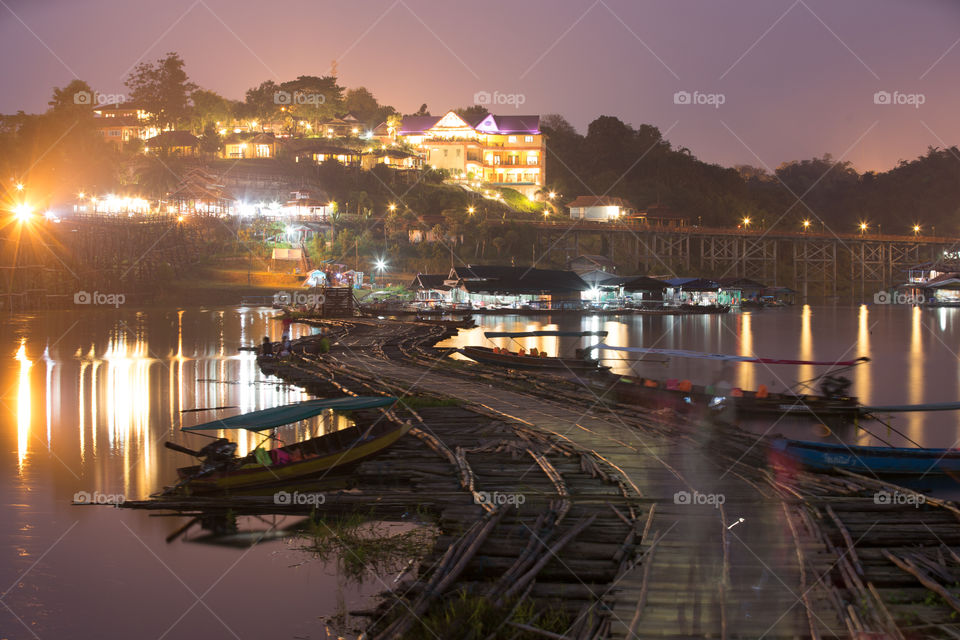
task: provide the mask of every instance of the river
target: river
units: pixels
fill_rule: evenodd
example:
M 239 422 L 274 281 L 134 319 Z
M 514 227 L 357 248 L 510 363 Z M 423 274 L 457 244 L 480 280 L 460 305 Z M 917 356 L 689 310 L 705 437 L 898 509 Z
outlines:
M 304 393 L 261 375 L 253 355 L 236 347 L 279 337 L 280 325 L 270 320 L 273 310 L 244 308 L 131 311 L 122 309 L 7 317 L 0 321 L 0 454 L 0 493 L 5 515 L 0 521 L 0 538 L 9 555 L 0 572 L 0 638 L 132 638 L 324 637 L 327 616 L 370 605 L 369 596 L 383 589 L 375 580 L 357 584 L 346 581 L 333 564 L 326 564 L 295 548 L 291 540 L 271 540 L 249 548 L 206 545 L 195 532 L 166 543 L 184 519 L 151 517 L 147 512 L 70 505 L 78 491 L 103 499 L 140 499 L 170 483 L 187 457 L 163 448 L 165 438 L 190 443 L 178 429 L 211 418 L 305 399 Z M 872 358 L 852 372 L 853 392 L 868 404 L 939 402 L 960 399 L 960 310 L 871 305 L 867 306 L 801 306 L 722 315 L 686 316 L 564 317 L 477 316 L 481 326 L 450 340 L 448 344 L 486 344 L 482 330 L 572 329 L 609 331 L 607 343 L 810 360 Z M 924 446 L 954 447 L 960 437 L 956 413 L 897 416 L 890 424 Z M 736 386 L 779 390 L 823 371 L 821 367 L 736 364 Z M 616 358 L 606 362 L 619 372 L 700 380 L 716 365 L 698 360 L 672 359 L 667 363 L 639 363 Z M 289 441 L 343 426 L 325 418 L 280 434 Z M 523 346 L 571 353 L 575 342 L 524 338 Z M 764 424 L 759 429 L 813 436 L 811 424 Z M 904 439 L 882 425 L 868 424 L 870 432 L 901 445 Z M 878 445 L 868 432 L 850 430 L 848 440 Z M 220 406 L 238 407 L 219 414 L 183 410 Z M 241 434 L 239 444 L 244 452 L 256 443 L 255 436 Z

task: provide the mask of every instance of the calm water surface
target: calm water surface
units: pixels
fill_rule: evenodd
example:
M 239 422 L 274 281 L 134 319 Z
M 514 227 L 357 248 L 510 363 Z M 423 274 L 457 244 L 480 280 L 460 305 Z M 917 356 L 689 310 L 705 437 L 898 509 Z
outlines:
M 271 310 L 242 309 L 188 311 L 89 311 L 0 319 L 0 499 L 3 505 L 0 532 L 8 558 L 0 567 L 0 638 L 198 638 L 324 637 L 324 616 L 367 605 L 380 584 L 346 584 L 336 571 L 278 539 L 247 549 L 198 544 L 194 533 L 168 544 L 164 539 L 184 523 L 182 518 L 157 518 L 144 512 L 70 505 L 77 491 L 139 499 L 172 482 L 187 457 L 164 449 L 166 438 L 196 446 L 179 428 L 214 417 L 208 413 L 181 413 L 183 409 L 236 405 L 227 415 L 304 399 L 302 392 L 262 376 L 251 353 L 237 352 L 238 345 L 258 343 L 264 334 L 278 340 L 280 328 Z M 800 359 L 873 359 L 853 372 L 854 392 L 867 404 L 939 402 L 960 399 L 960 309 L 931 310 L 901 306 L 795 307 L 719 316 L 543 318 L 478 316 L 482 326 L 451 340 L 450 344 L 491 344 L 481 336 L 484 329 L 518 330 L 547 328 L 607 330 L 609 343 Z M 957 446 L 960 430 L 956 413 L 906 414 L 891 423 L 925 446 Z M 735 384 L 750 389 L 762 383 L 777 391 L 822 372 L 823 368 L 737 364 Z M 636 363 L 619 354 L 608 362 L 616 371 L 703 381 L 718 364 L 676 358 L 665 364 Z M 319 420 L 279 434 L 290 441 L 341 426 Z M 576 343 L 552 339 L 522 339 L 523 346 L 571 354 Z M 813 425 L 771 425 L 794 436 L 814 436 Z M 867 433 L 850 430 L 848 440 L 876 444 Z M 904 442 L 881 426 L 868 428 L 898 444 Z M 240 434 L 242 451 L 255 445 L 255 437 Z
M 199 544 L 199 527 L 169 545 L 164 539 L 187 519 L 151 517 L 146 512 L 70 505 L 76 491 L 139 499 L 175 481 L 175 469 L 192 459 L 162 447 L 168 438 L 197 448 L 205 440 L 179 432 L 179 428 L 216 417 L 210 413 L 181 413 L 182 409 L 238 405 L 226 415 L 307 399 L 303 393 L 262 376 L 251 353 L 237 352 L 237 346 L 258 342 L 265 335 L 279 339 L 280 323 L 268 321 L 273 310 L 230 310 L 53 313 L 40 317 L 5 318 L 0 325 L 0 456 L 0 500 L 3 506 L 0 533 L 7 559 L 0 567 L 0 638 L 324 638 L 325 616 L 342 609 L 363 608 L 379 585 L 344 584 L 332 566 L 325 566 L 283 540 L 264 542 L 250 549 Z M 278 434 L 288 442 L 334 428 L 331 420 L 318 419 Z M 243 432 L 238 443 L 244 452 L 256 444 L 257 436 Z M 270 519 L 256 527 L 265 530 L 276 524 Z

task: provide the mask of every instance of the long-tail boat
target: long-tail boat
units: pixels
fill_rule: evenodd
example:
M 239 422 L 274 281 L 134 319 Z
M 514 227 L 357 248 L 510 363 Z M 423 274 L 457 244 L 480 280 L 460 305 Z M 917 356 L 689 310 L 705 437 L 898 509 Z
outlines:
M 179 484 L 166 490 L 197 493 L 273 485 L 350 467 L 379 453 L 394 443 L 411 428 L 410 422 L 401 422 L 391 417 L 383 417 L 368 425 L 358 425 L 267 451 L 260 448 L 243 457 L 236 457 L 236 445 L 225 438 L 216 439 L 198 451 L 167 441 L 166 447 L 199 458 L 202 463 L 178 469 Z M 243 414 L 183 428 L 184 432 L 194 432 L 239 429 L 261 432 L 313 417 L 327 410 L 349 411 L 389 407 L 397 401 L 394 397 L 372 396 L 313 400 Z
M 849 445 L 837 443 L 826 443 L 778 438 L 771 443 L 771 450 L 775 456 L 779 455 L 813 469 L 828 471 L 836 468 L 854 472 L 886 476 L 919 477 L 934 475 L 960 475 L 960 449 L 891 447 Z
M 817 418 L 854 419 L 863 414 L 857 398 L 848 394 L 849 380 L 836 376 L 841 370 L 869 361 L 866 357 L 847 361 L 825 361 L 778 359 L 707 353 L 683 350 L 639 347 L 621 347 L 599 343 L 585 349 L 625 352 L 647 356 L 694 358 L 726 362 L 755 363 L 769 365 L 817 365 L 843 368 L 819 376 L 821 393 L 771 392 L 764 387 L 753 390 L 743 390 L 726 385 L 694 385 L 688 380 L 661 380 L 642 377 L 622 376 L 613 381 L 597 379 L 593 382 L 609 397 L 619 402 L 657 409 L 668 408 L 684 413 L 719 413 L 724 409 L 733 408 L 737 417 L 760 417 L 790 415 L 804 415 Z
M 597 360 L 587 357 L 586 352 L 573 357 L 548 356 L 541 353 L 528 353 L 521 347 L 514 351 L 499 347 L 467 346 L 456 350 L 460 353 L 477 362 L 498 365 L 510 368 L 540 370 L 569 371 L 578 373 L 605 370 L 610 368 L 599 364 Z M 489 339 L 506 337 L 513 339 L 524 337 L 582 337 L 591 336 L 606 337 L 607 331 L 544 331 L 501 332 L 495 331 L 484 332 L 484 336 Z

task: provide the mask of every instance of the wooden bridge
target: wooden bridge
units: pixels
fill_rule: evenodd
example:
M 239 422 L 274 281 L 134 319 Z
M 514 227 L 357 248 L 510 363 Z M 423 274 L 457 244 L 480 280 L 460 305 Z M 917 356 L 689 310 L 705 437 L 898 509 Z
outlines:
M 202 245 L 206 238 L 226 231 L 221 223 L 213 219 L 199 219 L 185 225 L 176 216 L 162 215 L 123 217 L 111 215 L 89 215 L 57 222 L 36 218 L 23 222 L 13 222 L 0 229 L 0 309 L 8 311 L 37 309 L 72 304 L 74 294 L 81 291 L 111 291 L 124 294 L 130 302 L 145 292 L 155 291 L 157 281 L 181 275 L 202 256 Z
M 954 254 L 960 250 L 960 238 L 917 235 L 836 234 L 827 230 L 798 232 L 775 229 L 735 229 L 700 227 L 669 228 L 622 222 L 589 222 L 570 220 L 548 221 L 519 221 L 536 228 L 536 257 L 559 253 L 568 260 L 584 253 L 598 253 L 621 263 L 628 262 L 637 272 L 673 276 L 740 277 L 793 288 L 804 297 L 835 297 L 842 294 L 864 298 L 875 292 L 905 282 L 905 271 L 912 266 Z

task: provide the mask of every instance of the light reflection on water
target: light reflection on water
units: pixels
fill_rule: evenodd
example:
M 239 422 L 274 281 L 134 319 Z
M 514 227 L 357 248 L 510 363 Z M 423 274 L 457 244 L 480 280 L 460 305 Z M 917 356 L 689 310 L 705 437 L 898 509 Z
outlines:
M 193 463 L 193 458 L 163 448 L 164 439 L 196 448 L 207 440 L 180 432 L 180 428 L 220 417 L 307 399 L 306 393 L 260 374 L 253 352 L 237 352 L 237 346 L 257 344 L 265 334 L 279 340 L 281 329 L 269 309 L 243 309 L 130 312 L 119 310 L 0 317 L 0 505 L 7 515 L 0 519 L 0 544 L 15 551 L 17 557 L 0 566 L 0 584 L 15 585 L 3 602 L 32 628 L 30 632 L 4 607 L 0 607 L 0 636 L 5 638 L 60 637 L 120 638 L 158 636 L 171 627 L 169 637 L 224 637 L 222 618 L 251 637 L 323 637 L 322 618 L 342 608 L 365 608 L 378 585 L 343 585 L 322 562 L 309 563 L 294 571 L 288 567 L 306 560 L 302 553 L 287 550 L 281 541 L 266 543 L 249 553 L 185 543 L 187 537 L 167 545 L 165 537 L 186 522 L 177 518 L 153 518 L 146 512 L 70 506 L 76 491 L 122 494 L 128 500 L 143 498 L 175 480 L 177 467 Z M 279 438 L 292 442 L 349 425 L 346 418 L 327 415 L 278 431 Z M 219 585 L 206 601 L 220 618 L 198 611 L 171 628 L 194 601 L 170 572 L 194 588 Z M 254 607 L 234 607 L 283 595 L 284 619 L 272 619 Z M 255 447 L 261 436 L 246 432 L 218 432 L 239 441 L 241 454 Z M 186 409 L 232 405 L 238 408 L 219 412 L 180 413 Z M 306 327 L 294 327 L 294 336 L 313 331 Z M 187 538 L 201 534 L 196 527 Z
M 75 449 L 81 468 L 88 460 L 97 461 L 92 470 L 96 476 L 130 498 L 146 496 L 170 480 L 169 467 L 170 453 L 161 446 L 163 439 L 184 441 L 179 428 L 220 417 L 309 399 L 307 393 L 261 375 L 252 352 L 237 352 L 236 345 L 250 343 L 248 336 L 255 325 L 260 335 L 280 332 L 267 324 L 268 314 L 239 313 L 236 319 L 240 332 L 239 342 L 226 346 L 223 311 L 212 314 L 217 331 L 212 347 L 185 355 L 183 310 L 175 314 L 175 347 L 168 356 L 160 356 L 164 348 L 150 345 L 149 325 L 139 317 L 134 321 L 118 320 L 109 327 L 105 342 L 89 341 L 78 347 L 72 357 L 51 357 L 46 347 L 41 381 L 31 371 L 29 338 L 22 337 L 15 359 L 20 363 L 17 410 L 19 467 L 22 474 L 29 461 L 32 419 L 32 403 L 44 403 L 47 445 L 56 440 L 56 450 L 62 453 Z M 345 418 L 330 414 L 280 430 L 282 439 L 293 441 L 349 425 Z M 258 434 L 245 431 L 219 433 L 237 442 L 240 455 L 250 452 L 263 438 Z M 183 413 L 186 409 L 233 406 L 230 410 Z M 76 385 L 61 386 L 65 369 Z M 168 341 L 170 336 L 160 335 L 160 345 Z M 64 410 L 75 402 L 76 413 Z

